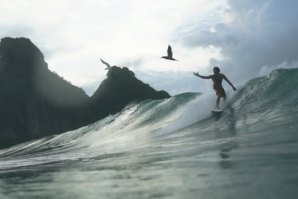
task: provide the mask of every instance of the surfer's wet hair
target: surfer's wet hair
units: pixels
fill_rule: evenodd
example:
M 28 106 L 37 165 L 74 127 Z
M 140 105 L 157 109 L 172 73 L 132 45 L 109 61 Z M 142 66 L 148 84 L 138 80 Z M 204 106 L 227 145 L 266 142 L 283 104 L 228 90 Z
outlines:
M 219 73 L 220 71 L 219 67 L 216 66 L 212 69 L 218 71 Z

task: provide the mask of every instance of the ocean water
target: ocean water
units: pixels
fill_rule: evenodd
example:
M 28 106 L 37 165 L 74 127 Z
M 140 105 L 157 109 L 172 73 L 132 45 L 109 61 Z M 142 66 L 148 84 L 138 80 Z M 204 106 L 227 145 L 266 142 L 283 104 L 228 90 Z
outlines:
M 106 118 L 95 123 L 70 132 L 25 143 L 0 151 L 0 198 L 85 198 L 196 198 L 225 198 L 229 199 L 250 198 L 297 198 L 298 192 L 298 69 L 277 69 L 267 76 L 251 80 L 227 101 L 223 113 L 214 115 L 210 111 L 214 105 L 214 93 L 201 94 L 184 93 L 165 100 L 147 101 L 127 107 L 120 113 Z

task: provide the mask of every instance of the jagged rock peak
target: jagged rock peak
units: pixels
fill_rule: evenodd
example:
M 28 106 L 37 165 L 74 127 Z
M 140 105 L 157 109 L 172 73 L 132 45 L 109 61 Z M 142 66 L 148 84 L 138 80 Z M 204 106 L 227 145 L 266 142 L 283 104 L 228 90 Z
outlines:
M 40 50 L 32 43 L 30 39 L 22 37 L 18 38 L 17 38 L 6 37 L 1 39 L 0 48 L 0 53 L 2 58 L 12 58 L 17 57 L 22 58 L 26 58 L 34 56 L 34 58 L 39 58 L 44 59 L 44 56 Z

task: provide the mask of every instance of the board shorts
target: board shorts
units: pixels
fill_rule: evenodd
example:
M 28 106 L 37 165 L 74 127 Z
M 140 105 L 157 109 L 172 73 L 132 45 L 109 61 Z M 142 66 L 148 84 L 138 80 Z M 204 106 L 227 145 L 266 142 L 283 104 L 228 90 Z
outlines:
M 226 94 L 224 89 L 222 88 L 224 87 L 217 87 L 219 88 L 214 88 L 215 91 L 217 96 L 220 97 L 226 98 Z

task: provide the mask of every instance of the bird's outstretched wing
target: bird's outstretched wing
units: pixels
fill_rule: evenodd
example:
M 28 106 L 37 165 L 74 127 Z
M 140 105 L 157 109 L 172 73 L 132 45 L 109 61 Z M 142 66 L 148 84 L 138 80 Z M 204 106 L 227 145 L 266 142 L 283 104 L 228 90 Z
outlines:
M 172 58 L 173 56 L 172 49 L 170 45 L 168 45 L 167 54 L 169 58 Z
M 112 68 L 111 67 L 108 63 L 101 59 L 100 59 L 102 63 L 106 65 L 108 67 L 106 69 Z

